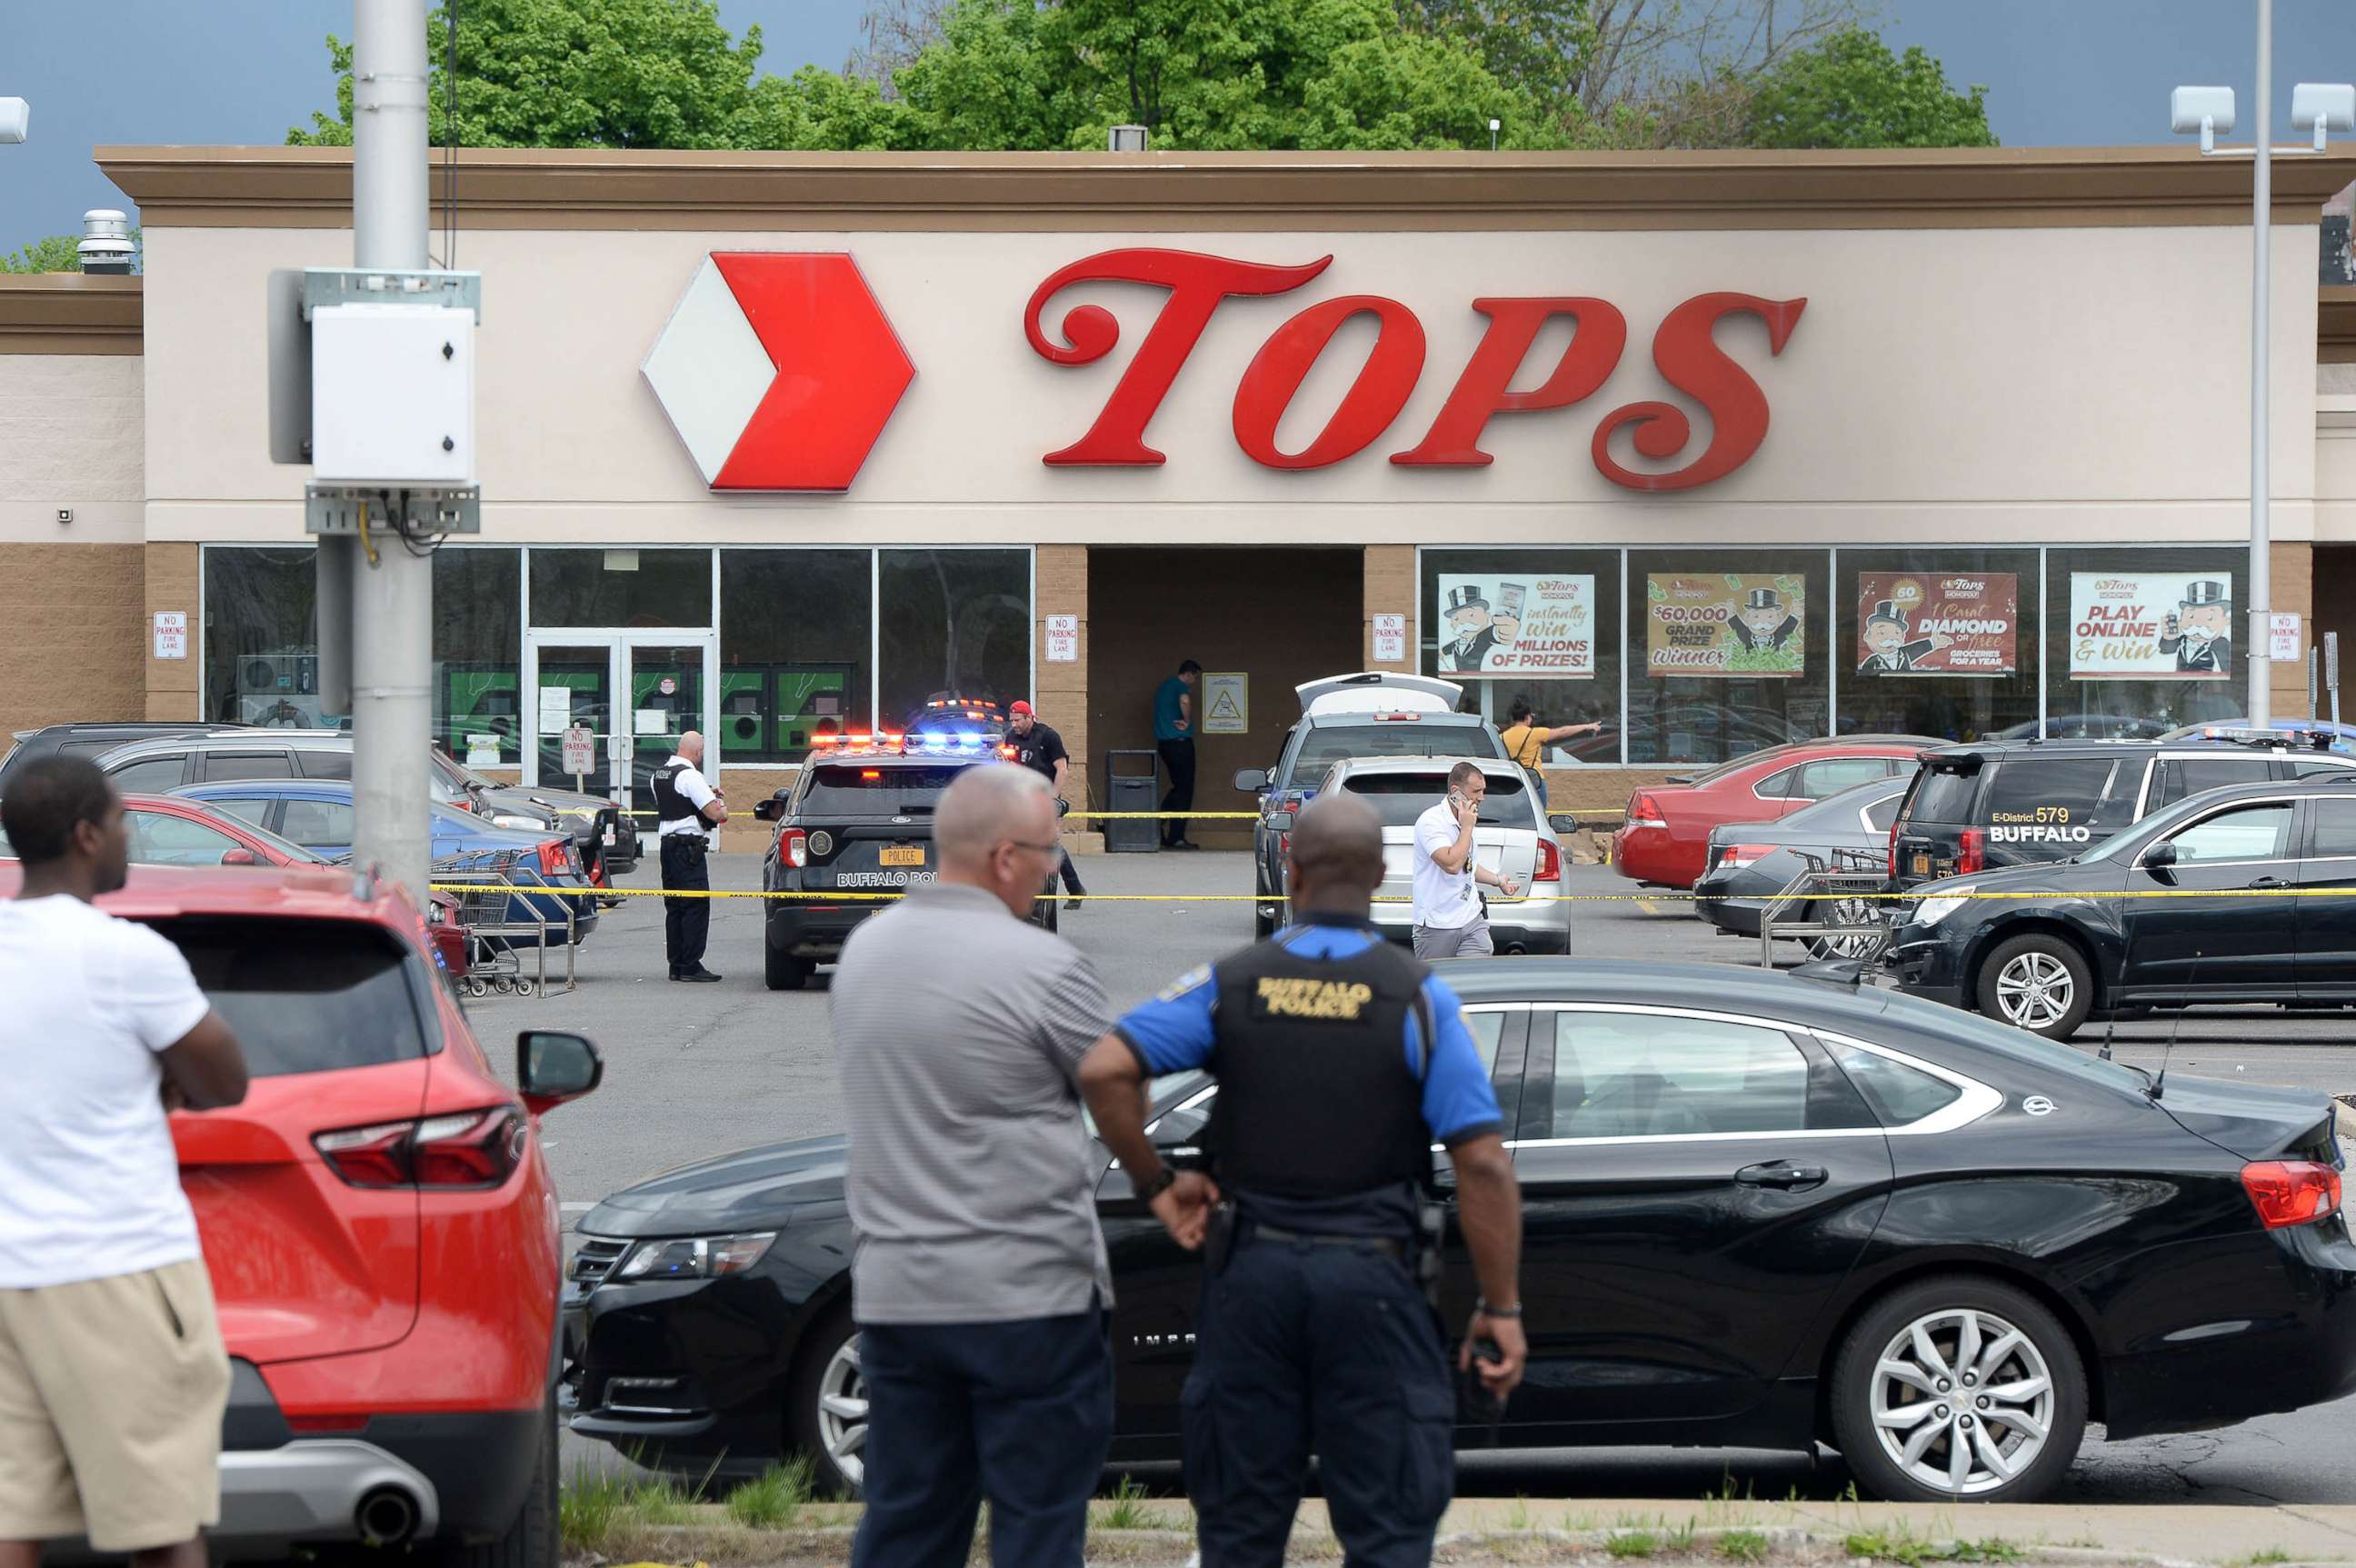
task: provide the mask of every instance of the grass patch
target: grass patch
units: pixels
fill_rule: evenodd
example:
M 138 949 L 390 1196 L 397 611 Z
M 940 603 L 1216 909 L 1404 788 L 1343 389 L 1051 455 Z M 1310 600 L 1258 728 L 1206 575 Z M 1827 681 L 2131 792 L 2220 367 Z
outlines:
M 736 1523 L 756 1530 L 789 1528 L 799 1520 L 803 1507 L 812 1499 L 812 1462 L 807 1455 L 797 1455 L 787 1463 L 771 1466 L 760 1477 L 737 1487 L 727 1498 L 727 1514 Z
M 616 1477 L 594 1475 L 584 1466 L 577 1467 L 572 1478 L 560 1489 L 559 1521 L 562 1545 L 567 1555 L 584 1555 L 602 1550 L 627 1506 L 629 1485 Z
M 1518 1532 L 1527 1532 L 1535 1528 L 1527 1497 L 1517 1494 L 1513 1507 L 1505 1517 L 1505 1528 Z
M 2275 1547 L 2261 1550 L 2239 1561 L 2247 1568 L 2264 1568 L 2267 1565 L 2286 1563 L 2293 1560 L 2290 1553 L 2285 1549 Z
M 1146 1506 L 1151 1494 L 1130 1476 L 1124 1475 L 1109 1498 L 1092 1510 L 1096 1527 L 1111 1530 L 1151 1530 L 1175 1528 L 1172 1517 L 1162 1510 Z
M 1647 1531 L 1631 1531 L 1613 1535 L 1605 1541 L 1607 1554 L 1615 1559 L 1650 1558 L 1660 1550 L 1660 1539 Z
M 1849 1555 L 1915 1568 L 1931 1563 L 2012 1563 L 2023 1561 L 2027 1554 L 2021 1548 L 1995 1536 L 1976 1541 L 1959 1540 L 1943 1546 L 1915 1534 L 1905 1523 L 1896 1521 L 1877 1530 L 1849 1533 L 1845 1541 Z
M 1719 1553 L 1729 1560 L 1743 1563 L 1762 1562 L 1768 1554 L 1770 1547 L 1769 1539 L 1763 1531 L 1744 1529 L 1727 1530 L 1720 1535 L 1717 1543 Z
M 636 1522 L 657 1526 L 674 1526 L 687 1524 L 691 1519 L 691 1508 L 695 1499 L 689 1490 L 669 1477 L 661 1477 L 637 1485 L 628 1498 L 627 1508 Z

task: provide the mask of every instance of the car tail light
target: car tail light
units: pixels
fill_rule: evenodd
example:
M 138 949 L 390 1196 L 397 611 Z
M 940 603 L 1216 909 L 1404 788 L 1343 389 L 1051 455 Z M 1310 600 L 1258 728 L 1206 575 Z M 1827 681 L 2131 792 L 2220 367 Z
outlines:
M 1980 829 L 1965 829 L 1961 832 L 1957 856 L 1954 866 L 1954 875 L 1972 875 L 1985 868 L 1986 833 Z
M 1759 844 L 1738 844 L 1722 847 L 1718 865 L 1721 868 L 1737 868 L 1750 865 L 1773 853 L 1777 846 Z
M 1666 824 L 1656 800 L 1647 791 L 1638 790 L 1632 795 L 1624 811 L 1627 825 L 1638 827 L 1663 828 Z
M 1899 875 L 1899 824 L 1894 820 L 1889 834 L 1887 875 L 1894 883 Z
M 1279 833 L 1279 850 L 1280 858 L 1289 856 L 1290 843 L 1290 832 Z
M 1372 716 L 1378 722 L 1419 722 L 1422 715 L 1416 712 L 1394 712 L 1378 714 Z
M 484 1109 L 322 1133 L 312 1141 L 327 1164 L 350 1186 L 365 1188 L 429 1187 L 446 1190 L 486 1189 L 501 1186 L 519 1163 L 529 1126 L 520 1109 L 510 1104 Z
M 569 869 L 568 859 L 569 846 L 564 840 L 548 839 L 538 844 L 537 858 L 539 866 L 543 875 L 553 875 L 563 874 Z
M 2265 1229 L 2271 1230 L 2299 1226 L 2327 1218 L 2340 1209 L 2343 1187 L 2339 1171 L 2330 1165 L 2307 1160 L 2251 1163 L 2243 1168 L 2242 1180 Z
M 1537 868 L 1533 878 L 1534 882 L 1559 882 L 1561 878 L 1561 861 L 1558 848 L 1555 841 L 1549 838 L 1542 838 L 1538 840 Z
M 808 835 L 803 828 L 787 827 L 780 831 L 777 846 L 778 859 L 797 870 L 806 867 L 809 860 Z

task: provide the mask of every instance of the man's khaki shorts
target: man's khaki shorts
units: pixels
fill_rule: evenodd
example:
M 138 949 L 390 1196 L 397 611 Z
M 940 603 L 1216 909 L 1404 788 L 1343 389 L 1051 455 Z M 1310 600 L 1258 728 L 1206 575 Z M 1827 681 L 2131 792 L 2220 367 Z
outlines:
M 193 1261 L 143 1273 L 35 1289 L 0 1290 L 0 1541 L 85 1536 L 102 1552 L 134 1552 L 187 1541 L 220 1519 L 219 1448 L 230 1376 L 206 1267 Z

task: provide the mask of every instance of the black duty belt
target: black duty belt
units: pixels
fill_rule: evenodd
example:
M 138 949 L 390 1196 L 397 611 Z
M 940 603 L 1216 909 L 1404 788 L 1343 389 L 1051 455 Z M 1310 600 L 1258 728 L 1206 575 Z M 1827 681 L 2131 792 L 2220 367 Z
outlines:
M 1245 1240 L 1318 1247 L 1341 1247 L 1365 1251 L 1404 1262 L 1408 1250 L 1406 1242 L 1391 1238 L 1332 1234 L 1305 1234 L 1254 1222 Z

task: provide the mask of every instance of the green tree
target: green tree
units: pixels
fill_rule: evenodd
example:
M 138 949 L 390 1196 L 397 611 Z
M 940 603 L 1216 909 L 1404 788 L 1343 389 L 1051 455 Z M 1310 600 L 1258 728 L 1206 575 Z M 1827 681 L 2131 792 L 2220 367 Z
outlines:
M 466 0 L 457 29 L 458 140 L 471 146 L 738 147 L 773 115 L 756 103 L 754 82 L 763 43 L 756 26 L 737 42 L 719 19 L 715 0 Z M 337 114 L 315 113 L 310 126 L 290 129 L 289 145 L 350 145 L 353 107 L 351 45 L 331 35 L 326 42 L 338 80 Z M 449 138 L 447 10 L 441 6 L 428 19 L 430 136 L 437 145 Z
M 1995 146 L 1984 103 L 1987 89 L 1976 84 L 1961 93 L 1951 89 L 1941 62 L 1916 46 L 1897 57 L 1878 36 L 1851 27 L 1790 59 L 1763 78 L 1750 97 L 1746 142 L 1761 148 Z
M 18 251 L 0 256 L 0 274 L 34 274 L 79 271 L 78 235 L 48 235 L 30 242 Z
M 1559 118 L 1576 101 L 1581 62 L 1590 54 L 1597 33 L 1586 0 L 1397 0 L 1402 23 L 1411 34 L 1453 39 L 1465 43 L 1498 81 L 1518 88 Z

